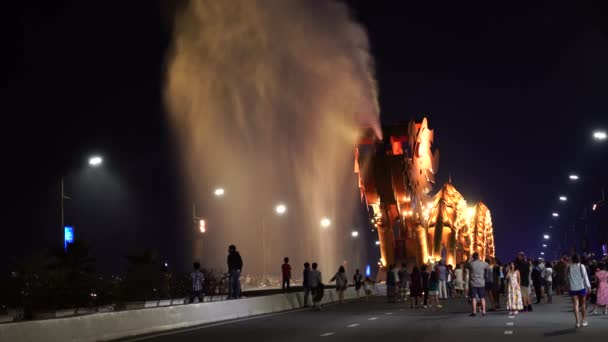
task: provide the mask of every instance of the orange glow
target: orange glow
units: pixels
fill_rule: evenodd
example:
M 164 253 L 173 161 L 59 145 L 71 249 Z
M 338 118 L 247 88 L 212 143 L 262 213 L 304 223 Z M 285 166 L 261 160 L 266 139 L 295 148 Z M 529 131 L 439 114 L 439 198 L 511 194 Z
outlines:
M 205 233 L 206 231 L 206 223 L 204 219 L 200 219 L 199 222 L 199 228 L 201 233 Z

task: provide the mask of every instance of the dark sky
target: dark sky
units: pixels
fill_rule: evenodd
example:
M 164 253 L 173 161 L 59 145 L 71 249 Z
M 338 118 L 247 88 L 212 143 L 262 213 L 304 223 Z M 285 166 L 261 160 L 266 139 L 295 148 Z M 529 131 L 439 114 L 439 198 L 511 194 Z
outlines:
M 441 153 L 439 184 L 451 175 L 454 184 L 469 201 L 483 200 L 492 209 L 499 256 L 510 257 L 517 249 L 537 253 L 542 234 L 548 225 L 571 225 L 584 206 L 600 197 L 600 187 L 607 182 L 608 142 L 599 145 L 590 138 L 593 128 L 608 129 L 608 14 L 598 2 L 553 2 L 543 7 L 520 7 L 507 2 L 470 7 L 460 3 L 376 1 L 348 1 L 359 21 L 367 28 L 377 69 L 382 121 L 386 124 L 428 117 Z M 59 181 L 66 174 L 66 190 L 73 199 L 67 204 L 67 218 L 79 228 L 81 236 L 93 242 L 102 268 L 113 269 L 122 254 L 148 246 L 158 248 L 164 257 L 174 260 L 182 244 L 171 232 L 177 227 L 185 225 L 190 209 L 181 205 L 174 154 L 162 106 L 161 95 L 164 60 L 170 34 L 157 1 L 51 3 L 26 9 L 18 18 L 21 31 L 18 40 L 19 59 L 7 72 L 11 90 L 17 90 L 4 117 L 5 165 L 6 199 L 2 256 L 24 255 L 61 241 L 59 226 Z M 100 170 L 85 169 L 86 157 L 95 151 L 106 156 L 107 164 Z M 580 172 L 582 179 L 577 185 L 569 184 L 567 176 L 570 171 Z M 561 207 L 556 198 L 562 192 L 573 199 Z M 558 208 L 563 217 L 554 221 L 549 214 Z

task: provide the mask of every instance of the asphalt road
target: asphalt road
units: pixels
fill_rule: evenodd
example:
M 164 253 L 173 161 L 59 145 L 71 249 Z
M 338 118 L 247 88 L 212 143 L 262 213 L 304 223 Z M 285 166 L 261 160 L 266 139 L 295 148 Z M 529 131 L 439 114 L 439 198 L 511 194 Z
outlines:
M 374 339 L 379 338 L 383 341 L 409 340 L 416 341 L 477 341 L 481 342 L 514 341 L 608 341 L 608 316 L 588 316 L 589 327 L 575 329 L 573 316 L 568 298 L 556 296 L 553 304 L 536 305 L 533 312 L 510 316 L 505 311 L 489 312 L 487 316 L 468 317 L 469 309 L 464 299 L 450 299 L 440 302 L 445 306 L 436 312 L 426 309 L 410 309 L 408 304 L 388 304 L 383 297 L 373 297 L 368 304 L 360 300 L 356 300 L 340 305 L 336 304 L 325 306 L 323 311 L 317 312 L 307 309 L 211 324 L 182 330 L 129 339 L 126 341 L 238 341 L 242 342 L 273 341 L 303 342 L 320 341 L 349 341 Z

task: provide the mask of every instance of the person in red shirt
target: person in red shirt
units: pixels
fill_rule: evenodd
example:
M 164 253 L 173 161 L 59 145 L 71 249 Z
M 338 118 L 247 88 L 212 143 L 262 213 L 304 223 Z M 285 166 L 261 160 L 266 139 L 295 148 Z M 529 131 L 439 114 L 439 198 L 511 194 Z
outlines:
M 284 264 L 282 264 L 282 290 L 284 291 L 288 291 L 290 287 L 291 271 L 291 267 L 289 264 L 289 258 L 285 256 L 284 260 Z

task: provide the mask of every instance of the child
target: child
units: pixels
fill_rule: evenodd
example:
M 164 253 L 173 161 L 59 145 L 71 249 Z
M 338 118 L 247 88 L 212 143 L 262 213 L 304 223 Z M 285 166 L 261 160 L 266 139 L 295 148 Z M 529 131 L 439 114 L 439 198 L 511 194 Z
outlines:
M 436 271 L 432 271 L 429 278 L 429 284 L 428 288 L 429 294 L 429 303 L 432 309 L 436 310 L 436 309 L 441 307 L 439 304 L 438 300 L 439 290 L 439 279 L 438 275 Z
M 366 276 L 363 284 L 363 288 L 365 293 L 365 300 L 367 303 L 372 292 L 372 290 L 371 290 L 373 285 L 370 278 Z

